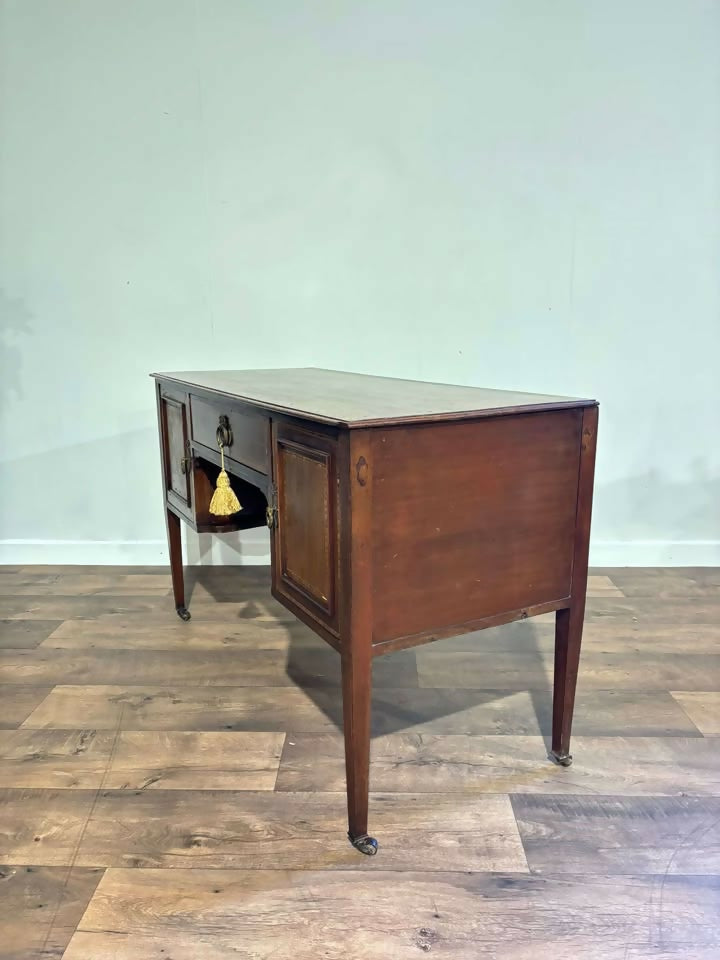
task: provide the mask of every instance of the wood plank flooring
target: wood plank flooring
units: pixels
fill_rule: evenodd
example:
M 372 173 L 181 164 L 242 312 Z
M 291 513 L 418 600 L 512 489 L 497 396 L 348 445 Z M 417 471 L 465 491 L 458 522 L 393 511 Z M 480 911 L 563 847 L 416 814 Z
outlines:
M 267 568 L 204 568 L 188 571 L 193 619 L 185 625 L 174 615 L 168 572 L 162 568 L 4 567 L 0 577 L 0 958 L 88 960 L 407 960 L 426 954 L 454 960 L 533 960 L 551 950 L 554 960 L 711 960 L 720 956 L 720 571 L 708 569 L 620 569 L 592 571 L 573 739 L 574 766 L 564 770 L 545 760 L 551 713 L 553 616 L 546 616 L 389 655 L 374 665 L 371 826 L 382 846 L 377 858 L 363 858 L 347 844 L 338 656 L 271 598 Z

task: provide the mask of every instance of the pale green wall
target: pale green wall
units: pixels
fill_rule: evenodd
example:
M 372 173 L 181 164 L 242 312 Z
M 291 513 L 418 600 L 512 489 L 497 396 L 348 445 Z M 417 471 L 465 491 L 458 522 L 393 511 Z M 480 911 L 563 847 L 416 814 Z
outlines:
M 159 560 L 164 537 L 150 369 L 310 365 L 599 398 L 602 405 L 593 555 L 596 562 L 720 562 L 719 474 L 720 218 L 720 4 L 711 0 L 463 0 L 370 0 L 307 2 L 284 0 L 8 0 L 2 2 L 1 151 L 2 442 L 0 448 L 0 560 Z M 72 545 L 7 543 L 27 540 L 83 542 Z

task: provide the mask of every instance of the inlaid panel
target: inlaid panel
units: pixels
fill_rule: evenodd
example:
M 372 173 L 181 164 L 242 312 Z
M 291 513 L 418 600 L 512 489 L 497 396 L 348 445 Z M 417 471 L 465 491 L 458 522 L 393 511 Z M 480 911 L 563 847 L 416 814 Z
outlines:
M 191 497 L 189 459 L 190 454 L 186 404 L 178 398 L 163 393 L 160 399 L 165 479 L 168 493 L 175 496 L 185 507 L 190 507 Z
M 288 597 L 325 621 L 334 621 L 336 609 L 336 562 L 337 555 L 336 480 L 334 440 L 281 424 L 275 427 L 274 464 L 277 493 L 277 527 L 275 533 L 276 561 L 273 582 L 280 599 Z

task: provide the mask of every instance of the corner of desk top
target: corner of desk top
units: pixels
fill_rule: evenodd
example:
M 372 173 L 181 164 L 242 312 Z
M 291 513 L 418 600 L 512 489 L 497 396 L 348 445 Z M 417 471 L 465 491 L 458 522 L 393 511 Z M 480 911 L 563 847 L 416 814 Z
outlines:
M 452 411 L 446 413 L 426 414 L 342 421 L 338 425 L 351 431 L 397 426 L 408 426 L 449 422 L 484 420 L 497 417 L 517 414 L 542 413 L 599 408 L 599 401 L 592 399 L 568 398 L 567 400 L 510 407 L 489 408 L 481 410 Z

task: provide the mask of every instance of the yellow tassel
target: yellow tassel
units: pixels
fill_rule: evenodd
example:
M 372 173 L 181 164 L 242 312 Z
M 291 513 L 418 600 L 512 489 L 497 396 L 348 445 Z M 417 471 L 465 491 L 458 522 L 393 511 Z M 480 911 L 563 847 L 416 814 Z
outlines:
M 222 517 L 227 517 L 241 510 L 242 507 L 236 495 L 231 487 L 229 478 L 224 468 L 224 454 L 223 447 L 220 445 L 221 459 L 221 470 L 218 476 L 216 488 L 214 492 L 209 506 L 209 510 L 211 514 Z

